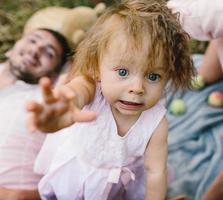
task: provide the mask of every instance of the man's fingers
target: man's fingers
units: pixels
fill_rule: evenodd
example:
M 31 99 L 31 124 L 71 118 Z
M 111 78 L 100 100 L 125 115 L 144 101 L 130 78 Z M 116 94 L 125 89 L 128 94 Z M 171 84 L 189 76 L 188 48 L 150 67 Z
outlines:
M 96 113 L 91 111 L 82 111 L 78 109 L 75 109 L 74 114 L 74 118 L 73 116 L 74 122 L 85 122 L 92 121 L 96 119 Z
M 55 102 L 56 99 L 53 93 L 52 88 L 51 82 L 49 78 L 43 77 L 45 78 L 41 78 L 40 81 L 40 85 L 42 90 L 43 98 L 46 103 L 50 103 Z

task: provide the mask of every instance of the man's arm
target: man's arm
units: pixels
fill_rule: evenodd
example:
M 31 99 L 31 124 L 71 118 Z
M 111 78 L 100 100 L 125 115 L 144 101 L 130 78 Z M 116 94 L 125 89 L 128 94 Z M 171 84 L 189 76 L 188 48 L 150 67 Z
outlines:
M 146 172 L 146 200 L 163 200 L 165 199 L 167 183 L 167 138 L 168 126 L 167 119 L 164 117 L 156 129 L 151 138 L 147 146 L 147 148 L 145 152 L 145 161 L 144 161 Z

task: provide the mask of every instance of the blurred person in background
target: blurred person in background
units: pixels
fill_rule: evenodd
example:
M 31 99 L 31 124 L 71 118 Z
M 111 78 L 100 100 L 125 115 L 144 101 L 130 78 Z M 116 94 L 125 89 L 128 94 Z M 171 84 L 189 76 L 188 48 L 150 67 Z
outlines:
M 53 82 L 57 79 L 70 53 L 70 48 L 65 38 L 57 32 L 47 29 L 38 29 L 24 36 L 18 41 L 17 41 L 12 49 L 6 53 L 7 60 L 3 63 L 0 64 L 0 178 L 0 200 L 25 200 L 40 199 L 37 189 L 37 185 L 41 177 L 33 172 L 34 161 L 45 138 L 41 133 L 33 134 L 28 131 L 26 125 L 26 119 L 25 102 L 30 99 L 38 99 L 40 94 L 40 90 L 38 86 L 38 82 L 41 77 L 48 76 Z

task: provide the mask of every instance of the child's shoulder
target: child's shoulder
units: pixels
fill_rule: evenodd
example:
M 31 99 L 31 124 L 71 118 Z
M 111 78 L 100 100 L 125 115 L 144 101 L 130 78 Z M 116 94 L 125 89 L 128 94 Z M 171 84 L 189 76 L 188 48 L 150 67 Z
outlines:
M 161 116 L 165 115 L 166 111 L 166 109 L 164 105 L 162 103 L 158 102 L 158 103 L 154 105 L 154 106 L 144 112 L 148 115 L 158 116 L 161 115 Z
M 143 112 L 142 115 L 141 121 L 143 122 L 143 126 L 147 129 L 155 129 L 161 121 L 165 115 L 166 113 L 166 108 L 160 103 L 155 104 L 152 108 L 151 108 Z

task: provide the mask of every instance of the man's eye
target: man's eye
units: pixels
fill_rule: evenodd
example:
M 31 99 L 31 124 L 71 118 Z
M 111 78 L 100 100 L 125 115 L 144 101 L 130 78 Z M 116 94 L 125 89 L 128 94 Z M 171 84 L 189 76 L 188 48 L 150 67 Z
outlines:
M 29 42 L 33 44 L 37 43 L 36 42 L 36 40 L 34 39 L 30 39 Z
M 151 73 L 147 76 L 148 80 L 152 81 L 156 81 L 160 80 L 161 76 L 159 74 Z
M 118 72 L 119 76 L 127 76 L 128 75 L 128 71 L 125 69 L 119 69 Z
M 46 52 L 47 57 L 51 59 L 55 56 L 51 53 L 49 52 L 48 52 Z

